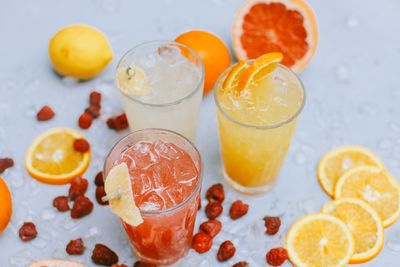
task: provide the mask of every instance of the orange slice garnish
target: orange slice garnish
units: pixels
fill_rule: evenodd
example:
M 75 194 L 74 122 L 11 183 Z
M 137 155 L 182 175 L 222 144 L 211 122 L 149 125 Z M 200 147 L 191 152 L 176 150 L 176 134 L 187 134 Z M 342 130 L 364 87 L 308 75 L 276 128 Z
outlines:
M 233 66 L 228 74 L 225 79 L 222 86 L 224 90 L 234 87 L 238 82 L 239 77 L 242 72 L 247 66 L 247 62 L 245 60 L 241 60 Z

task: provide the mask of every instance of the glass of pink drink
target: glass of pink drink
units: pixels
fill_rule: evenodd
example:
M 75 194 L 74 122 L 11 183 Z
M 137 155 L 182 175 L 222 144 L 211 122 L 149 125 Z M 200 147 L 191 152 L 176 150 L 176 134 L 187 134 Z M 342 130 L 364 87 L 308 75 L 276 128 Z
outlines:
M 159 129 L 145 129 L 131 133 L 119 141 L 110 152 L 106 160 L 104 170 L 104 178 L 107 176 L 112 167 L 123 162 L 127 164 L 131 180 L 135 202 L 143 218 L 143 223 L 135 227 L 128 224 L 121 220 L 123 226 L 129 238 L 134 252 L 138 258 L 145 262 L 157 265 L 169 265 L 186 255 L 191 243 L 196 216 L 200 199 L 200 194 L 202 179 L 202 164 L 199 152 L 191 142 L 181 135 L 171 131 Z

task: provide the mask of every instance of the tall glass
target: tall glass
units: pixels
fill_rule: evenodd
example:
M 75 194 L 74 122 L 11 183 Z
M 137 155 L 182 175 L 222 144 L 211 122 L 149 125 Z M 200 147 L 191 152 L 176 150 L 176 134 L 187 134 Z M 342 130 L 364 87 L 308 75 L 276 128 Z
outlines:
M 237 95 L 231 95 L 223 90 L 223 83 L 231 67 L 221 74 L 214 90 L 217 113 L 220 142 L 220 148 L 223 165 L 223 174 L 228 183 L 237 190 L 249 194 L 256 194 L 265 192 L 271 189 L 278 175 L 291 141 L 292 136 L 296 127 L 298 117 L 304 105 L 305 93 L 302 83 L 295 73 L 283 65 L 279 65 L 274 71 L 247 91 Z M 254 101 L 241 102 L 240 97 L 246 97 L 246 94 L 255 94 Z
M 132 131 L 148 128 L 162 128 L 171 130 L 177 132 L 194 141 L 197 125 L 198 115 L 203 93 L 204 79 L 204 69 L 203 64 L 198 54 L 190 48 L 182 44 L 170 41 L 152 41 L 137 46 L 127 52 L 120 61 L 117 68 L 116 81 L 121 93 L 123 106 L 125 111 Z M 131 80 L 138 79 L 135 90 L 125 90 L 120 80 Z M 120 77 L 126 74 L 127 77 Z
M 143 223 L 135 227 L 128 224 L 121 220 L 123 226 L 127 234 L 134 252 L 139 259 L 145 262 L 157 265 L 166 265 L 171 264 L 184 256 L 190 247 L 199 203 L 202 180 L 202 163 L 199 152 L 191 142 L 181 135 L 168 130 L 156 129 L 146 129 L 131 133 L 119 141 L 110 152 L 106 160 L 104 168 L 104 178 L 108 175 L 111 168 L 125 159 L 127 150 L 139 142 L 144 142 L 154 147 L 163 142 L 169 142 L 186 152 L 190 157 L 195 166 L 197 175 L 191 188 L 185 187 L 185 191 L 178 186 L 173 188 L 172 194 L 182 192 L 187 192 L 182 194 L 186 194 L 179 204 L 172 204 L 167 208 L 156 208 L 148 209 L 149 205 L 157 206 L 159 199 L 163 197 L 163 193 L 169 185 L 168 179 L 179 180 L 178 185 L 187 183 L 183 181 L 183 176 L 192 170 L 186 168 L 182 159 L 175 160 L 173 164 L 169 164 L 167 159 L 163 161 L 163 168 L 153 168 L 158 164 L 157 159 L 158 155 L 151 154 L 151 165 L 144 162 L 149 158 L 147 154 L 139 155 L 129 155 L 129 158 L 134 158 L 136 162 L 127 162 L 128 167 L 131 178 L 135 202 L 138 207 L 143 218 Z M 165 168 L 175 168 L 176 165 L 182 175 L 176 174 L 172 179 Z M 146 198 L 146 206 L 142 205 L 143 198 L 151 190 L 152 198 Z M 146 172 L 150 175 L 143 175 L 142 169 L 152 169 L 152 172 Z M 176 154 L 176 151 L 164 151 L 163 157 L 169 153 Z M 145 182 L 155 178 L 157 180 L 144 185 Z M 141 196 L 138 192 L 144 192 Z

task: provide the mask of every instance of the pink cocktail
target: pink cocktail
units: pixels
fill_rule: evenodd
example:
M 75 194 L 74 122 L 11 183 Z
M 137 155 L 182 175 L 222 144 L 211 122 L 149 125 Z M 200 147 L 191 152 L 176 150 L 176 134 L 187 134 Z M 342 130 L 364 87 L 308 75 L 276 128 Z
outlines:
M 196 215 L 200 198 L 201 180 L 201 161 L 199 153 L 192 143 L 182 136 L 170 131 L 158 129 L 146 129 L 131 133 L 116 144 L 110 153 L 105 164 L 105 178 L 113 166 L 123 163 L 127 164 L 131 180 L 135 203 L 138 207 L 143 218 L 143 223 L 135 227 L 121 220 L 124 228 L 129 238 L 135 253 L 141 260 L 158 265 L 165 265 L 173 263 L 185 255 L 190 247 Z

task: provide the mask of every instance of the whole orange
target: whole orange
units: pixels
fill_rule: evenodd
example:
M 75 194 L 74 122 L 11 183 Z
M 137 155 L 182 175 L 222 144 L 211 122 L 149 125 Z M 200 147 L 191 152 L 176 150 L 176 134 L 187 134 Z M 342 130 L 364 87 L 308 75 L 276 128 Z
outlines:
M 176 39 L 177 42 L 184 44 L 191 48 L 197 52 L 201 58 L 203 62 L 205 70 L 205 75 L 204 94 L 206 94 L 212 90 L 214 86 L 215 82 L 218 77 L 225 69 L 231 65 L 231 58 L 230 53 L 228 48 L 221 38 L 212 33 L 206 31 L 198 30 L 192 30 L 179 35 Z
M 10 220 L 12 213 L 12 203 L 11 194 L 9 190 L 7 185 L 1 177 L 0 178 L 0 234 L 2 233 L 7 226 Z

